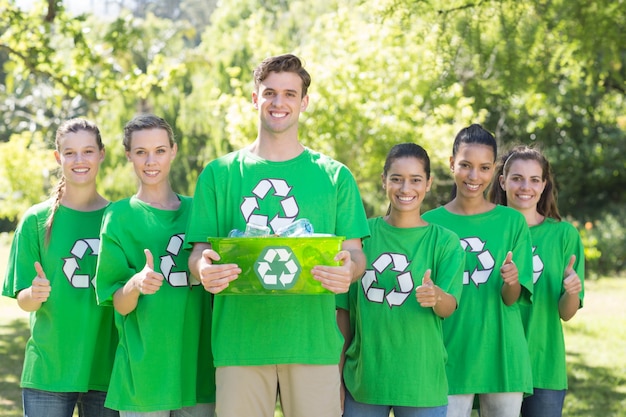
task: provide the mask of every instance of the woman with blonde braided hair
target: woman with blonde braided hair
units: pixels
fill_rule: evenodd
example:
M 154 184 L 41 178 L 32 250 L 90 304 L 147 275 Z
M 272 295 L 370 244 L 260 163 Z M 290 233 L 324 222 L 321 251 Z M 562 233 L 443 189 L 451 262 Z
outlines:
M 20 308 L 30 313 L 31 336 L 27 342 L 22 377 L 24 416 L 29 417 L 71 417 L 76 406 L 80 416 L 91 417 L 118 416 L 117 412 L 104 408 L 104 401 L 108 388 L 117 338 L 113 326 L 113 308 L 97 306 L 93 283 L 99 246 L 99 229 L 104 211 L 109 203 L 96 189 L 96 177 L 105 154 L 100 132 L 96 125 L 84 119 L 71 119 L 62 124 L 56 132 L 54 156 L 61 169 L 60 179 L 52 194 L 51 198 L 28 209 L 17 227 L 12 245 L 2 294 L 16 299 Z

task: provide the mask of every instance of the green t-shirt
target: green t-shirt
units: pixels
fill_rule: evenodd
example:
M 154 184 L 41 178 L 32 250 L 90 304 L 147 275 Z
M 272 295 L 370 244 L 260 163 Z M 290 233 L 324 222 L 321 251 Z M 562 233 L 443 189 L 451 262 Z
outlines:
M 195 192 L 192 213 L 186 236 L 187 247 L 196 242 L 207 242 L 208 237 L 225 237 L 234 228 L 244 230 L 247 222 L 268 225 L 274 230 L 299 218 L 309 218 L 316 233 L 329 233 L 349 239 L 362 238 L 369 235 L 366 217 L 355 180 L 345 166 L 321 154 L 306 149 L 300 155 L 290 161 L 274 162 L 261 159 L 245 150 L 232 153 L 211 162 L 200 175 Z M 343 341 L 336 322 L 334 294 L 310 295 L 218 295 L 214 298 L 213 331 L 213 351 L 216 366 L 238 366 L 299 363 L 304 364 L 338 364 Z
M 144 249 L 150 249 L 154 258 L 154 268 L 166 278 L 156 294 L 140 296 L 136 309 L 125 316 L 115 313 L 115 322 L 120 336 L 106 406 L 116 410 L 144 412 L 176 409 L 215 401 L 214 371 L 210 349 L 210 296 L 188 272 L 188 252 L 183 250 L 184 234 L 191 206 L 191 198 L 179 196 L 181 204 L 178 210 L 162 210 L 151 206 L 134 197 L 113 203 L 105 213 L 101 234 L 101 252 L 97 267 L 96 290 L 99 304 L 111 304 L 114 293 L 135 274 L 143 269 L 146 262 Z
M 443 227 L 431 224 L 424 227 L 408 228 L 395 228 L 380 217 L 368 220 L 372 236 L 363 243 L 368 264 L 363 277 L 352 285 L 348 297 L 348 305 L 339 305 L 343 308 L 349 307 L 353 340 L 347 350 L 343 376 L 347 388 L 355 399 L 361 403 L 413 407 L 435 407 L 447 404 L 448 384 L 445 371 L 446 351 L 443 342 L 442 319 L 434 313 L 433 308 L 422 308 L 415 298 L 415 288 L 421 284 L 425 271 L 431 268 L 431 280 L 444 291 L 454 296 L 458 301 L 461 295 L 465 255 L 456 235 Z M 337 297 L 342 301 L 347 297 Z
M 530 228 L 533 246 L 534 293 L 532 306 L 522 306 L 522 314 L 531 357 L 534 388 L 562 390 L 567 388 L 566 358 L 563 331 L 559 311 L 559 300 L 565 291 L 563 287 L 564 271 L 570 260 L 571 255 L 577 255 L 574 269 L 583 282 L 584 276 L 584 249 L 578 232 L 571 224 L 547 217 L 542 223 Z M 584 291 L 580 292 L 580 302 L 582 307 Z
M 475 215 L 456 215 L 441 207 L 423 214 L 424 220 L 447 227 L 459 236 L 466 253 L 462 301 L 457 312 L 443 322 L 444 342 L 448 352 L 447 372 L 450 395 L 478 393 L 517 392 L 532 393 L 531 365 L 520 312 L 520 305 L 530 303 L 533 289 L 532 280 L 532 252 L 530 232 L 523 216 L 511 207 L 497 206 L 488 212 Z M 500 296 L 503 282 L 499 272 L 509 250 L 513 252 L 513 261 L 518 269 L 522 292 L 519 301 L 507 307 Z
M 30 313 L 31 337 L 27 340 L 21 383 L 22 387 L 55 392 L 85 392 L 89 390 L 107 391 L 117 338 L 113 322 L 113 308 L 97 306 L 92 280 L 94 276 L 100 243 L 98 236 L 104 209 L 88 212 L 76 211 L 61 205 L 56 212 L 48 246 L 44 244 L 46 221 L 53 201 L 49 200 L 31 207 L 24 215 L 16 230 L 10 253 L 2 294 L 15 299 L 20 291 L 31 286 L 36 273 L 33 262 L 39 261 L 51 286 L 50 296 L 37 311 Z

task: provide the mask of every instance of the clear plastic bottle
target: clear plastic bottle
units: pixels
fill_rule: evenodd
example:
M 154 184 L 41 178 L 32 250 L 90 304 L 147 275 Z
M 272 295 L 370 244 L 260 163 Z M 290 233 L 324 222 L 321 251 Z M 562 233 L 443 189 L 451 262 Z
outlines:
M 244 237 L 244 232 L 238 229 L 233 229 L 229 232 L 228 237 Z
M 270 228 L 266 226 L 254 224 L 251 223 L 246 225 L 245 232 L 238 229 L 233 229 L 229 232 L 228 237 L 266 237 L 270 236 Z
M 252 223 L 248 223 L 245 230 L 244 235 L 246 237 L 269 237 L 271 231 L 269 227 Z
M 283 237 L 292 237 L 309 236 L 313 235 L 314 231 L 313 226 L 309 220 L 305 218 L 301 218 L 282 228 L 276 231 L 276 235 Z

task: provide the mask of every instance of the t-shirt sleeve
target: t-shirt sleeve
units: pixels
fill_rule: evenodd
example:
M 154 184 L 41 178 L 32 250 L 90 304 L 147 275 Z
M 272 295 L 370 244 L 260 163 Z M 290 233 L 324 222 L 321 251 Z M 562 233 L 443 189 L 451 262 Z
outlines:
M 523 216 L 520 215 L 520 222 L 518 222 L 517 237 L 514 242 L 514 247 L 512 248 L 513 256 L 513 261 L 516 265 L 518 269 L 518 279 L 522 288 L 521 294 L 518 300 L 519 303 L 527 305 L 532 303 L 532 297 L 534 288 L 533 281 L 533 265 L 532 242 L 530 231 Z
M 338 236 L 345 236 L 347 240 L 357 238 L 363 239 L 370 236 L 370 232 L 364 207 L 356 181 L 347 167 L 343 167 L 339 173 L 338 194 L 338 203 L 336 230 L 335 234 Z
M 442 227 L 442 238 L 438 245 L 441 249 L 437 265 L 437 274 L 433 279 L 436 285 L 449 294 L 455 297 L 457 301 L 457 308 L 461 301 L 461 296 L 463 289 L 463 274 L 465 263 L 465 252 L 460 243 L 458 236 Z
M 107 209 L 104 216 L 100 236 L 100 251 L 97 263 L 95 285 L 97 301 L 99 305 L 112 305 L 113 296 L 117 290 L 125 285 L 135 272 L 129 265 L 124 249 L 119 239 L 120 233 L 123 229 L 122 223 L 124 220 L 116 216 L 115 210 Z
M 39 226 L 37 217 L 34 212 L 27 211 L 15 232 L 9 255 L 2 293 L 6 297 L 16 298 L 18 293 L 22 290 L 31 286 L 33 280 L 37 274 L 34 265 L 35 260 L 41 262 L 39 234 L 38 230 Z
M 202 172 L 198 179 L 193 198 L 191 211 L 185 235 L 184 249 L 190 250 L 195 242 L 207 242 L 208 237 L 215 236 L 217 228 L 217 219 L 215 215 L 208 215 L 208 213 L 215 213 L 216 203 L 216 195 L 213 169 L 208 165 Z
M 568 223 L 563 225 L 566 227 L 564 247 L 564 254 L 566 262 L 569 262 L 571 255 L 575 255 L 576 259 L 573 267 L 581 281 L 582 289 L 579 295 L 580 303 L 580 307 L 583 307 L 584 293 L 585 261 L 584 252 L 584 246 L 578 230 L 572 225 Z M 561 293 L 562 295 L 565 291 L 564 287 L 562 287 Z

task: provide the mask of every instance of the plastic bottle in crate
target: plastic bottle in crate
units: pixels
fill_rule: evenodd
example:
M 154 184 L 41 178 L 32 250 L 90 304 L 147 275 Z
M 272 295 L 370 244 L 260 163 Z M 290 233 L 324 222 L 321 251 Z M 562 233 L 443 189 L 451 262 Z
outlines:
M 282 228 L 275 232 L 279 237 L 292 237 L 309 236 L 313 235 L 314 231 L 313 225 L 311 224 L 309 220 L 305 218 L 301 218 Z

